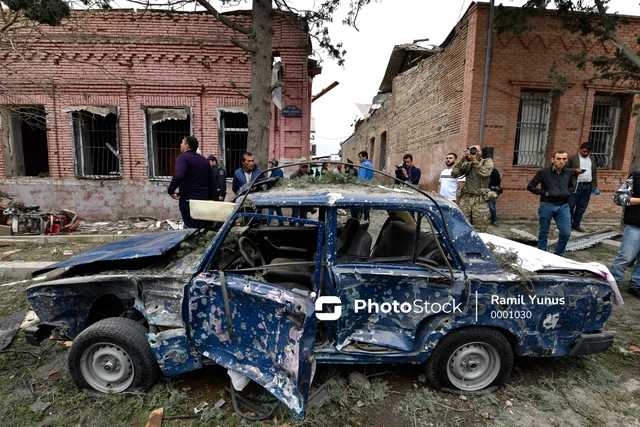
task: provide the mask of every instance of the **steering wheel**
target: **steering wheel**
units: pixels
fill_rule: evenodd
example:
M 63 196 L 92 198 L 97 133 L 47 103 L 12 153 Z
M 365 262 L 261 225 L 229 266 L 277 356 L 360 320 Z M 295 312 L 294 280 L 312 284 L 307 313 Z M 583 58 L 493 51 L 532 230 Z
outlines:
M 245 263 L 251 268 L 263 266 L 266 264 L 265 260 L 263 256 L 258 248 L 255 243 L 248 238 L 243 236 L 238 239 L 238 248 L 241 255 Z

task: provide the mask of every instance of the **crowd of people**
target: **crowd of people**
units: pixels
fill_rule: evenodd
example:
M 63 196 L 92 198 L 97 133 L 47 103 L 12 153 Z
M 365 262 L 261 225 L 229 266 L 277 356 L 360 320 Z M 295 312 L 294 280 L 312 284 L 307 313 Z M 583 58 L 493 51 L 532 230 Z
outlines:
M 584 232 L 581 223 L 592 194 L 599 195 L 596 162 L 591 155 L 593 144 L 585 141 L 576 154 L 569 155 L 564 149 L 553 152 L 550 165 L 538 170 L 527 186 L 527 190 L 540 197 L 538 209 L 539 226 L 537 246 L 546 252 L 552 219 L 560 234 L 554 250 L 555 255 L 563 256 L 572 231 Z M 478 232 L 485 232 L 490 224 L 498 226 L 496 201 L 502 192 L 501 177 L 491 158 L 484 158 L 482 148 L 477 144 L 464 150 L 460 157 L 452 151 L 445 156 L 445 167 L 440 174 L 438 192 L 445 198 L 457 204 L 467 219 Z M 176 160 L 176 170 L 167 190 L 169 195 L 178 201 L 184 227 L 199 228 L 206 226 L 205 222 L 192 219 L 189 210 L 189 200 L 203 200 L 224 201 L 227 196 L 226 172 L 214 154 L 205 157 L 198 153 L 198 140 L 192 136 L 185 136 L 181 142 L 180 155 Z M 629 293 L 640 298 L 640 172 L 634 172 L 614 195 L 614 203 L 623 207 L 625 228 L 619 253 L 609 270 L 618 283 L 623 277 L 627 268 L 635 262 L 629 286 Z M 366 150 L 358 153 L 359 167 L 348 158 L 345 165 L 337 164 L 329 171 L 329 163 L 324 163 L 314 171 L 309 163 L 300 164 L 297 170 L 290 175 L 289 179 L 319 178 L 328 173 L 350 174 L 359 180 L 370 181 L 374 178 L 374 167 Z M 231 189 L 236 197 L 245 184 L 255 181 L 262 171 L 256 164 L 253 153 L 245 152 L 242 156 L 241 165 L 233 174 Z M 405 154 L 395 171 L 395 180 L 418 186 L 422 175 L 421 170 L 414 164 L 412 154 Z M 277 159 L 269 159 L 268 171 L 264 178 L 274 177 L 285 178 Z M 369 211 L 365 209 L 353 209 L 350 216 L 369 221 Z M 292 218 L 306 219 L 309 212 L 307 208 L 293 208 Z M 282 216 L 281 207 L 268 211 Z M 281 219 L 278 225 L 285 225 Z

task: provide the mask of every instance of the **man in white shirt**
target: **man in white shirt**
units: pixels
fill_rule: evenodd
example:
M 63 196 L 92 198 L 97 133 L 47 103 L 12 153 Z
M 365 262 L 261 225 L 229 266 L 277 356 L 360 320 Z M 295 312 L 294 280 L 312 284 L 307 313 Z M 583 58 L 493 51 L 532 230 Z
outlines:
M 457 154 L 453 153 L 448 153 L 445 160 L 447 168 L 442 171 L 439 180 L 439 185 L 438 192 L 444 197 L 454 202 L 456 201 L 456 191 L 460 183 L 465 183 L 465 177 L 455 178 L 450 175 L 457 158 Z
M 582 218 L 589 204 L 591 193 L 595 195 L 599 195 L 596 163 L 594 157 L 590 155 L 593 149 L 593 144 L 590 142 L 583 142 L 578 152 L 569 157 L 565 167 L 572 172 L 571 178 L 572 184 L 575 188 L 569 199 L 569 205 L 572 222 L 570 227 L 574 230 L 581 232 L 586 232 L 581 226 Z

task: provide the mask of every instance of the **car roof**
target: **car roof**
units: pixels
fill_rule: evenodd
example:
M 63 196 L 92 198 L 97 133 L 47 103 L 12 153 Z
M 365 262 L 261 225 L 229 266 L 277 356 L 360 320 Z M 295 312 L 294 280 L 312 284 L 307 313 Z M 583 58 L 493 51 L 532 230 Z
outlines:
M 321 207 L 369 206 L 373 208 L 388 208 L 392 207 L 415 208 L 428 209 L 435 206 L 434 201 L 418 191 L 409 187 L 396 187 L 374 183 L 323 184 L 311 181 L 307 183 L 294 182 L 292 185 L 288 179 L 282 184 L 265 191 L 252 192 L 248 196 L 248 200 L 258 205 L 297 206 L 303 205 Z M 432 192 L 431 195 L 444 211 L 453 207 L 446 199 Z

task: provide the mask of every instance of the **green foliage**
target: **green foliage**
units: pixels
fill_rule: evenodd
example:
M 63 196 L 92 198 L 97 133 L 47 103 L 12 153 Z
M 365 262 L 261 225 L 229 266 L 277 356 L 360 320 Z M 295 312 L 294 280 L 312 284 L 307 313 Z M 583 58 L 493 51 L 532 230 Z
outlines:
M 55 26 L 60 24 L 61 20 L 69 16 L 70 10 L 68 3 L 63 0 L 6 0 L 2 1 L 12 10 L 17 11 L 22 11 L 25 17 L 31 20 L 41 23 Z
M 499 34 L 506 32 L 517 34 L 532 30 L 533 27 L 529 20 L 550 5 L 554 5 L 562 28 L 576 34 L 603 43 L 614 39 L 618 25 L 629 23 L 626 19 L 620 17 L 616 14 L 605 14 L 609 0 L 597 0 L 593 2 L 584 2 L 580 0 L 529 0 L 520 8 L 507 8 L 500 6 L 496 7 L 494 25 L 495 31 Z M 624 83 L 630 84 L 634 87 L 640 86 L 640 71 L 636 63 L 628 58 L 635 53 L 625 53 L 620 49 L 616 49 L 614 55 L 589 57 L 586 52 L 568 55 L 567 59 L 574 62 L 579 69 L 586 70 L 589 64 L 596 70 L 594 76 L 586 81 L 602 79 L 610 80 L 613 84 Z M 553 84 L 552 95 L 562 95 L 568 86 L 568 79 L 555 73 L 555 64 L 548 77 Z
M 569 79 L 565 76 L 562 75 L 557 72 L 557 65 L 556 61 L 554 61 L 548 74 L 547 78 L 553 85 L 553 86 L 550 92 L 550 96 L 558 96 L 563 95 L 570 86 Z

